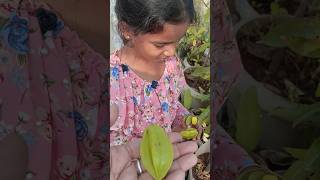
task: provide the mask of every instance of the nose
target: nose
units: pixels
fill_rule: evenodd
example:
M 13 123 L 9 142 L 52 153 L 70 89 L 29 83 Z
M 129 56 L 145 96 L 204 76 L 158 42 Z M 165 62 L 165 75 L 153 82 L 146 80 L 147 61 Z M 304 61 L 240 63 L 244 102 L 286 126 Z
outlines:
M 170 56 L 174 56 L 175 54 L 176 48 L 176 44 L 172 45 L 167 46 L 166 50 L 164 51 L 164 55 L 168 57 Z

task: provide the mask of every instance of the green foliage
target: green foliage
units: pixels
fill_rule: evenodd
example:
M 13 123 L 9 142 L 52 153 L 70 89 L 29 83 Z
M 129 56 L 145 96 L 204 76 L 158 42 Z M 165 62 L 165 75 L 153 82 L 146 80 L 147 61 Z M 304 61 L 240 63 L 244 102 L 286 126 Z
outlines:
M 293 157 L 300 160 L 304 158 L 305 155 L 307 150 L 306 149 L 292 148 L 284 148 L 286 152 L 290 153 Z
M 199 66 L 195 66 L 190 69 L 192 69 L 191 76 L 195 78 L 198 78 L 203 79 L 209 81 L 210 79 L 210 67 Z
M 310 176 L 311 173 L 307 171 L 305 171 L 303 167 L 304 163 L 302 160 L 299 160 L 294 163 L 290 167 L 285 173 L 283 176 L 286 180 L 303 180 Z
M 320 127 L 320 118 L 319 120 L 320 114 L 320 103 L 315 103 L 311 105 L 309 105 L 299 104 L 293 107 L 287 108 L 281 107 L 277 108 L 271 112 L 270 111 L 270 115 L 278 118 L 284 120 L 292 122 L 294 127 L 301 124 L 310 123 L 319 127 Z
M 183 91 L 181 100 L 183 105 L 190 111 L 198 116 L 198 123 L 204 127 L 204 131 L 207 137 L 210 131 L 210 107 L 209 103 L 210 99 L 210 94 L 208 93 L 208 89 L 204 89 L 200 86 L 203 85 L 210 84 L 210 61 L 209 57 L 210 39 L 210 10 L 208 4 L 204 4 L 204 1 L 195 1 L 195 6 L 204 10 L 204 13 L 197 10 L 199 14 L 197 14 L 197 22 L 189 27 L 184 38 L 180 41 L 179 46 L 177 49 L 177 53 L 183 61 L 186 61 L 188 65 L 185 71 L 187 81 L 190 80 L 195 84 L 189 84 L 190 87 L 200 92 L 193 93 L 189 90 Z M 194 102 L 201 102 L 195 106 L 197 107 L 193 107 Z
M 181 58 L 183 59 L 187 58 L 187 59 L 191 65 L 203 65 L 205 64 L 204 60 L 209 57 L 210 39 L 210 25 L 210 12 L 209 8 L 207 8 L 203 17 L 198 17 L 198 22 L 195 24 L 191 25 L 187 31 L 185 36 L 180 43 L 178 48 L 178 52 Z
M 319 178 L 320 160 L 320 138 L 317 138 L 312 144 L 308 150 L 291 148 L 286 148 L 286 150 L 292 154 L 295 157 L 299 159 L 294 163 L 292 165 L 285 173 L 284 175 L 283 175 L 285 179 L 290 180 L 298 180 L 315 179 Z
M 260 139 L 262 129 L 261 124 L 261 119 L 260 108 L 258 103 L 257 92 L 255 87 L 251 87 L 246 90 L 246 91 L 241 97 L 237 112 L 236 129 L 236 138 L 237 142 L 243 146 L 247 151 L 251 151 L 254 150 L 258 143 Z
M 190 109 L 192 104 L 192 97 L 190 89 L 185 90 L 182 94 L 183 100 L 183 104 L 185 108 Z
M 288 15 L 288 11 L 285 9 L 280 7 L 280 5 L 276 2 L 272 2 L 270 6 L 271 12 L 271 14 L 277 16 Z
M 320 138 L 316 139 L 306 153 L 303 159 L 304 161 L 304 169 L 308 171 L 314 172 L 320 169 Z
M 268 46 L 281 48 L 282 47 L 287 47 L 294 52 L 299 55 L 312 58 L 320 58 L 320 42 L 319 38 L 320 34 L 320 20 L 316 18 L 303 18 L 284 16 L 278 17 L 274 16 L 272 20 L 272 25 L 268 32 L 263 36 L 260 42 Z
M 246 171 L 242 172 L 237 178 L 237 180 L 277 180 L 279 179 L 277 175 L 273 174 L 262 169 L 255 169 L 257 170 Z

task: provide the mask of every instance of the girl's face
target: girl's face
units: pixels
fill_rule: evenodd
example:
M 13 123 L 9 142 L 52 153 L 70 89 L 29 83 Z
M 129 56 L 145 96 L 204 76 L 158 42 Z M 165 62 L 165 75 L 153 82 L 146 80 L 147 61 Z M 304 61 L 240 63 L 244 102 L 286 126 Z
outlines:
M 163 31 L 158 33 L 151 33 L 136 35 L 132 40 L 132 44 L 136 55 L 144 60 L 152 61 L 157 62 L 163 62 L 166 57 L 175 55 L 176 48 L 180 40 L 185 34 L 190 23 L 186 22 L 185 23 L 173 24 L 165 23 L 163 27 Z

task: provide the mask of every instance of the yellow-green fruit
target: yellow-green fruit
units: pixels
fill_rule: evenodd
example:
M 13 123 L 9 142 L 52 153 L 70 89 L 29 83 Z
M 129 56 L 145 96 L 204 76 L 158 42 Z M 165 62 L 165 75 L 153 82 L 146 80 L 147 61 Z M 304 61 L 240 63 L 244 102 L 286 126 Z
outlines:
M 197 117 L 195 116 L 193 117 L 192 117 L 191 121 L 192 125 L 196 125 L 198 121 Z
M 196 137 L 197 137 L 198 133 L 197 129 L 193 128 L 189 128 L 185 130 L 180 132 L 181 135 L 183 139 L 190 140 Z
M 141 141 L 140 148 L 140 154 L 142 162 L 144 167 L 154 179 L 159 180 L 163 179 L 165 177 L 171 166 L 173 161 L 173 147 L 171 142 L 164 129 L 156 125 L 151 125 L 144 130 L 143 137 Z
M 263 176 L 262 180 L 278 180 L 278 177 L 274 175 L 270 174 Z
M 192 120 L 192 116 L 190 115 L 189 115 L 185 117 L 185 121 L 186 125 L 190 125 Z
M 250 174 L 248 178 L 248 180 L 261 180 L 261 179 L 266 173 L 262 171 L 255 171 L 251 173 Z

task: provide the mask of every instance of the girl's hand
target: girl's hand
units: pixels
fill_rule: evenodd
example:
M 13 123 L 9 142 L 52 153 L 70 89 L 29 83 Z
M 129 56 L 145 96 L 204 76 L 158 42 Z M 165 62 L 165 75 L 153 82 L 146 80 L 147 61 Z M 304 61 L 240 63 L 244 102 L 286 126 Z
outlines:
M 110 163 L 111 167 L 110 171 L 111 179 L 113 180 L 117 179 L 122 180 L 152 180 L 151 175 L 145 171 L 140 175 L 137 174 L 137 171 L 133 160 L 139 158 L 140 154 L 139 148 L 140 144 L 140 139 L 136 139 L 124 145 L 116 146 L 111 147 L 110 152 L 111 159 Z M 195 154 L 194 154 L 198 148 L 197 143 L 190 141 L 184 143 L 179 133 L 169 133 L 169 136 L 174 148 L 174 160 L 170 170 L 165 179 L 166 180 L 184 180 L 186 171 L 194 166 L 197 162 L 197 158 Z M 142 167 L 143 171 L 145 169 Z

